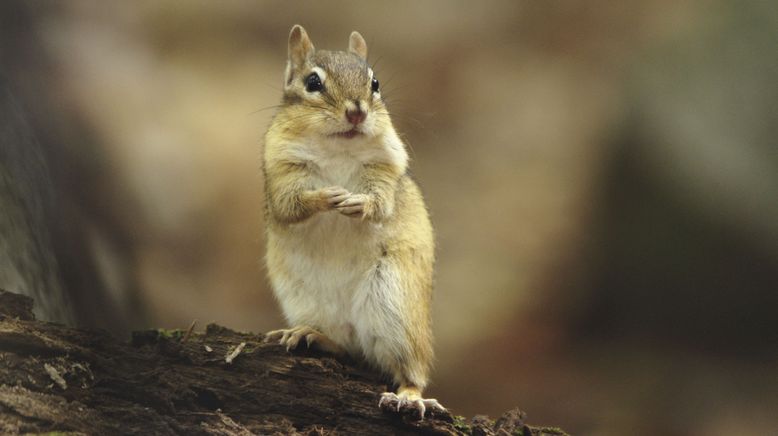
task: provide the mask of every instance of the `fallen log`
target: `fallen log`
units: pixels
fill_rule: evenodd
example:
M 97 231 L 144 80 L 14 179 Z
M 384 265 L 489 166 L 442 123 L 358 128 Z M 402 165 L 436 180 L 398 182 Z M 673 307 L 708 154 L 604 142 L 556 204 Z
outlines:
M 280 346 L 263 342 L 263 335 L 238 332 L 214 324 L 208 325 L 204 332 L 173 330 L 153 330 L 134 332 L 130 341 L 122 341 L 101 330 L 78 329 L 36 320 L 32 314 L 32 299 L 0 290 L 0 434 L 60 432 L 68 434 L 187 435 L 311 435 L 344 434 L 399 435 L 423 434 L 446 435 L 563 435 L 562 430 L 525 425 L 525 414 L 517 409 L 508 412 L 495 421 L 479 415 L 470 420 L 444 412 L 431 411 L 422 421 L 409 413 L 383 413 L 377 405 L 380 394 L 388 389 L 387 383 L 377 374 L 353 362 L 345 361 L 310 350 L 290 353 Z

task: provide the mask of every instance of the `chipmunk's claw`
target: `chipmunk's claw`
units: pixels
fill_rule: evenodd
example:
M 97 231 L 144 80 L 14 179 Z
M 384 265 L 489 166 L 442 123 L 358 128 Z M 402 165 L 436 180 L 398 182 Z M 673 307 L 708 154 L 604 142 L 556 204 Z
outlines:
M 413 395 L 406 395 L 402 393 L 399 395 L 392 392 L 386 392 L 381 395 L 378 405 L 382 410 L 398 413 L 405 410 L 416 411 L 420 419 L 423 420 L 428 409 L 443 412 L 447 410 L 435 399 L 426 399 Z
M 267 333 L 263 342 L 272 342 L 276 341 L 281 345 L 285 347 L 288 352 L 298 348 L 301 341 L 305 342 L 308 348 L 316 348 L 322 351 L 338 355 L 344 353 L 341 347 L 325 335 L 311 327 L 303 325 L 287 329 L 275 330 Z
M 361 217 L 365 213 L 365 209 L 369 199 L 367 195 L 363 194 L 350 194 L 349 196 L 334 206 L 341 214 L 351 217 Z
M 265 342 L 277 341 L 280 345 L 285 346 L 287 351 L 290 351 L 297 348 L 301 340 L 304 340 L 309 348 L 318 339 L 324 337 L 321 333 L 310 327 L 306 326 L 297 326 L 290 329 L 284 329 L 272 331 L 267 333 L 265 338 Z

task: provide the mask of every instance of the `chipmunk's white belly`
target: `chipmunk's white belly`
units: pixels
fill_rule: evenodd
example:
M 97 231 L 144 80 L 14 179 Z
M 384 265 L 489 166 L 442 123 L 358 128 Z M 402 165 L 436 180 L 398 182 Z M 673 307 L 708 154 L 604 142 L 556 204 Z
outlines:
M 380 253 L 378 238 L 372 224 L 344 216 L 332 211 L 317 214 L 281 235 L 273 235 L 275 248 L 272 261 L 282 268 L 270 268 L 284 273 L 270 276 L 286 317 L 291 325 L 307 325 L 315 327 L 352 352 L 358 351 L 354 329 L 353 308 L 358 293 L 364 289 L 364 284 Z
M 287 320 L 292 325 L 309 325 L 318 329 L 351 352 L 357 353 L 359 349 L 355 332 L 353 309 L 355 301 L 360 301 L 356 294 L 364 289 L 364 284 L 380 253 L 382 225 L 355 218 L 350 218 L 334 210 L 318 213 L 302 222 L 294 224 L 283 232 L 272 233 L 268 253 L 268 261 L 275 264 L 271 271 L 284 271 L 270 276 Z M 319 161 L 320 173 L 316 188 L 339 186 L 352 190 L 356 184 L 357 173 L 362 164 L 345 160 L 337 162 Z

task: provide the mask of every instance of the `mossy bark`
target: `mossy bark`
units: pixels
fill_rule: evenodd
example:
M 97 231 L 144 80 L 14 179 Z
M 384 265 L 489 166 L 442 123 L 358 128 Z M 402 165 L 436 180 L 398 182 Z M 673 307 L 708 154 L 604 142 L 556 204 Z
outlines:
M 448 435 L 471 434 L 563 434 L 524 425 L 525 415 L 517 409 L 509 412 L 495 422 L 480 416 L 470 420 L 434 411 L 422 421 L 411 415 L 382 412 L 377 406 L 379 395 L 388 388 L 378 375 L 355 364 L 307 350 L 290 354 L 280 346 L 262 343 L 263 336 L 237 332 L 215 325 L 209 325 L 204 332 L 187 335 L 155 330 L 134 333 L 131 342 L 119 341 L 104 331 L 80 329 L 35 320 L 31 313 L 32 303 L 27 297 L 0 291 L 0 434 L 59 432 L 67 434 L 220 435 L 313 434 L 439 434 Z M 241 342 L 246 344 L 230 364 L 224 360 Z

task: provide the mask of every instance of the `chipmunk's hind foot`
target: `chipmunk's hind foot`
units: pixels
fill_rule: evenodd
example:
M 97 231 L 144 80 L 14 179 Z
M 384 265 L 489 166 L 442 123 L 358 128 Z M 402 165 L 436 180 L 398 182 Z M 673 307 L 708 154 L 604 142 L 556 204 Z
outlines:
M 382 394 L 378 404 L 382 410 L 396 413 L 405 412 L 417 413 L 420 420 L 424 419 L 427 410 L 433 410 L 441 412 L 447 411 L 436 399 L 423 399 L 417 389 L 404 389 L 400 388 L 397 393 L 387 392 Z
M 278 341 L 279 344 L 286 347 L 287 351 L 295 350 L 303 339 L 308 348 L 315 348 L 322 351 L 338 355 L 343 354 L 345 350 L 327 336 L 309 326 L 302 325 L 296 326 L 290 329 L 281 329 L 268 332 L 264 340 L 266 342 Z

